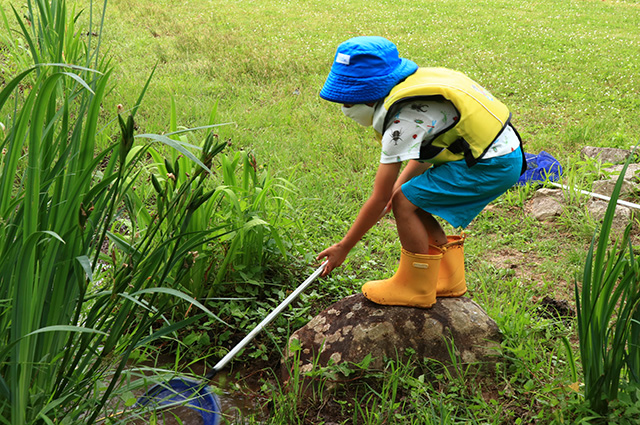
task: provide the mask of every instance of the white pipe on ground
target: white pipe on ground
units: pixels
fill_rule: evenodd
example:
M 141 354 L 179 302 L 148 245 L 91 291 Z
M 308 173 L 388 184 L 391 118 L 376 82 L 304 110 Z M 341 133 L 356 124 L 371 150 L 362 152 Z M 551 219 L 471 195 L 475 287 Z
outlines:
M 560 184 L 559 183 L 551 182 L 552 185 L 563 189 L 569 190 L 578 191 L 583 194 L 591 196 L 595 198 L 601 199 L 606 201 L 610 201 L 611 197 L 596 193 L 583 190 L 576 190 L 575 188 Z M 626 201 L 622 200 L 616 200 L 617 204 L 623 206 L 635 209 L 640 210 L 640 205 Z

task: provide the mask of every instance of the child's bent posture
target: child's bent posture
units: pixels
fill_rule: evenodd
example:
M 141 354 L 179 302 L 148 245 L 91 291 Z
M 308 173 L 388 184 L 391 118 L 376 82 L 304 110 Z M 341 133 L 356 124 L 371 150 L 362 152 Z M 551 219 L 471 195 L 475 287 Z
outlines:
M 523 170 L 524 157 L 519 136 L 510 123 L 511 115 L 507 107 L 476 82 L 458 72 L 442 68 L 419 68 L 414 62 L 399 57 L 395 44 L 381 37 L 357 37 L 340 44 L 331 71 L 320 93 L 323 99 L 342 104 L 342 113 L 364 126 L 372 126 L 382 147 L 380 163 L 376 175 L 372 194 L 362 207 L 354 223 L 341 241 L 321 252 L 318 257 L 328 260 L 323 276 L 341 265 L 351 249 L 391 206 L 393 211 L 402 248 L 398 270 L 392 278 L 366 283 L 362 289 L 365 296 L 377 304 L 410 306 L 427 308 L 432 306 L 438 297 L 455 297 L 466 293 L 464 269 L 463 236 L 447 236 L 434 215 L 442 218 L 455 227 L 465 228 L 486 206 L 516 183 Z M 400 174 L 401 165 L 405 160 L 409 162 Z

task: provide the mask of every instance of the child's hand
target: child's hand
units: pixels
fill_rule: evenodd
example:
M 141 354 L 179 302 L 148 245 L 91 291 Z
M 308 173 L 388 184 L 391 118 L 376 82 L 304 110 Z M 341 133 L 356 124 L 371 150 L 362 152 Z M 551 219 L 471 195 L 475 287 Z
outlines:
M 321 276 L 323 277 L 328 275 L 333 269 L 340 266 L 344 261 L 349 251 L 349 250 L 338 243 L 326 249 L 319 254 L 317 258 L 318 260 L 325 259 L 327 260 L 327 264 Z

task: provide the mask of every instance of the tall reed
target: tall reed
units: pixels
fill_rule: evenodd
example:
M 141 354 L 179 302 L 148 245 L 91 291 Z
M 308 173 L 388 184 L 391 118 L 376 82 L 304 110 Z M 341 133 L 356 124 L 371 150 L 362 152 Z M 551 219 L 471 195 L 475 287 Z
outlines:
M 186 270 L 185 263 L 190 251 L 211 239 L 215 229 L 187 230 L 192 215 L 213 193 L 204 192 L 201 176 L 210 172 L 204 164 L 220 151 L 220 146 L 212 145 L 197 157 L 185 145 L 146 134 L 148 139 L 167 143 L 201 166 L 203 171 L 184 183 L 164 208 L 158 208 L 153 222 L 139 234 L 129 234 L 127 241 L 113 231 L 120 217 L 136 214 L 129 201 L 147 146 L 133 151 L 135 113 L 149 85 L 148 80 L 131 115 L 124 119 L 118 116 L 120 139 L 112 144 L 108 136 L 97 128 L 111 72 L 93 49 L 77 40 L 64 0 L 28 2 L 29 26 L 17 16 L 36 64 L 13 78 L 0 93 L 0 111 L 11 108 L 0 167 L 0 312 L 0 423 L 24 424 L 47 423 L 92 423 L 109 399 L 132 351 L 198 320 L 205 314 L 218 318 L 197 301 L 172 287 Z M 170 325 L 163 314 L 179 302 L 191 303 L 204 312 Z M 33 79 L 24 97 L 21 90 L 27 78 Z M 63 63 L 67 59 L 78 61 L 82 64 Z M 90 63 L 96 64 L 99 69 L 88 69 Z
M 631 223 L 627 227 L 621 243 L 615 242 L 610 244 L 611 229 L 617 201 L 622 186 L 624 174 L 629 164 L 629 159 L 619 176 L 601 227 L 597 240 L 597 250 L 595 234 L 586 258 L 581 289 L 576 281 L 575 288 L 579 342 L 584 378 L 584 394 L 590 408 L 599 414 L 606 414 L 612 401 L 617 400 L 619 389 L 629 382 L 638 387 L 638 346 L 639 338 L 640 271 L 630 239 Z

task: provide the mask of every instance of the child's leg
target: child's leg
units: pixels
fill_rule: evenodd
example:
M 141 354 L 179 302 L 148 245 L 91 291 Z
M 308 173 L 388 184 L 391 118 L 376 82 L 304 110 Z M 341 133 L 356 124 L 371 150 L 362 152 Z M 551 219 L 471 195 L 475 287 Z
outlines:
M 378 304 L 407 306 L 427 308 L 431 307 L 436 301 L 437 284 L 440 262 L 443 256 L 443 250 L 429 245 L 443 245 L 447 241 L 445 233 L 433 216 L 416 207 L 405 197 L 400 189 L 393 194 L 393 208 L 400 240 L 403 247 L 398 269 L 394 275 L 388 279 L 366 282 L 361 289 L 366 298 Z
M 463 295 L 467 290 L 465 278 L 463 246 L 464 238 L 456 237 L 449 238 L 433 215 L 415 206 L 400 191 L 394 195 L 393 202 L 398 231 L 404 249 L 411 252 L 428 253 L 429 249 L 424 247 L 424 241 L 428 241 L 428 244 L 438 246 L 444 249 L 442 258 L 437 276 L 436 297 L 453 297 Z
M 408 251 L 416 253 L 425 253 L 429 252 L 429 245 L 441 246 L 447 243 L 447 238 L 444 231 L 438 222 L 431 214 L 426 212 L 409 201 L 402 192 L 402 190 L 399 190 L 394 193 L 393 200 L 393 210 L 398 232 L 402 247 Z

